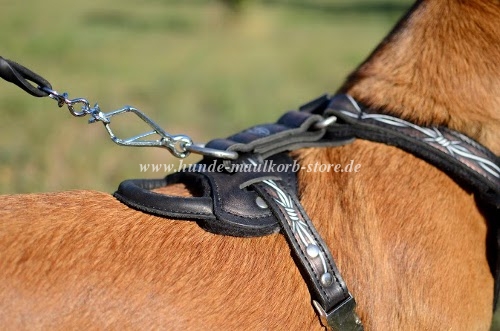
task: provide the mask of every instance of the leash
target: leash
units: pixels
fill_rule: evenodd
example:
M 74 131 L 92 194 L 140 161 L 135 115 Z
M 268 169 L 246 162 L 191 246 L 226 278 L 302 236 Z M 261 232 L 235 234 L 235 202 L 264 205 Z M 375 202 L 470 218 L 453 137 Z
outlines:
M 57 101 L 59 107 L 66 105 L 70 113 L 76 117 L 82 117 L 90 115 L 89 124 L 99 122 L 103 123 L 112 141 L 119 145 L 135 147 L 160 147 L 165 148 L 174 156 L 180 158 L 185 158 L 191 153 L 228 159 L 234 159 L 238 157 L 235 153 L 227 152 L 206 148 L 202 145 L 194 143 L 191 138 L 185 135 L 171 135 L 164 130 L 151 119 L 139 110 L 131 106 L 127 106 L 104 114 L 97 103 L 92 107 L 87 99 L 81 98 L 69 99 L 67 93 L 58 93 L 46 79 L 14 61 L 8 60 L 0 56 L 0 77 L 16 85 L 31 95 L 38 97 L 43 97 L 48 96 Z M 111 118 L 126 113 L 133 113 L 149 126 L 153 130 L 128 138 L 120 138 L 115 135 L 111 128 Z M 156 140 L 150 138 L 156 136 Z M 36 86 L 29 82 L 37 84 Z
M 225 139 L 216 139 L 205 145 L 196 144 L 186 135 L 170 135 L 139 110 L 129 106 L 104 114 L 96 103 L 92 108 L 86 98 L 68 99 L 67 93 L 60 94 L 52 88 L 49 82 L 21 65 L 0 57 L 0 76 L 36 97 L 49 96 L 58 102 L 59 107 L 66 105 L 72 115 L 79 117 L 90 115 L 89 123 L 102 122 L 114 142 L 120 145 L 165 148 L 176 157 L 183 158 L 192 153 L 202 154 L 205 158 L 188 171 L 181 171 L 157 180 L 143 179 L 123 181 L 114 196 L 130 207 L 152 214 L 171 218 L 193 220 L 206 230 L 218 234 L 243 237 L 260 236 L 280 232 L 285 236 L 295 261 L 309 289 L 313 304 L 324 326 L 332 330 L 363 330 L 362 324 L 355 312 L 355 302 L 337 268 L 330 251 L 304 210 L 298 198 L 296 172 L 301 168 L 288 155 L 288 151 L 308 147 L 333 147 L 347 144 L 358 138 L 393 145 L 417 156 L 441 169 L 465 188 L 476 194 L 478 198 L 498 212 L 500 205 L 500 159 L 485 147 L 460 133 L 441 127 L 422 127 L 395 117 L 377 113 L 359 104 L 349 95 L 322 96 L 293 111 L 286 113 L 275 123 L 255 126 Z M 116 137 L 110 127 L 111 117 L 132 111 L 153 130 L 124 140 Z M 201 192 L 201 196 L 188 198 L 158 194 L 151 190 L 177 183 L 182 183 Z M 495 297 L 498 297 L 500 278 L 498 270 L 495 276 Z

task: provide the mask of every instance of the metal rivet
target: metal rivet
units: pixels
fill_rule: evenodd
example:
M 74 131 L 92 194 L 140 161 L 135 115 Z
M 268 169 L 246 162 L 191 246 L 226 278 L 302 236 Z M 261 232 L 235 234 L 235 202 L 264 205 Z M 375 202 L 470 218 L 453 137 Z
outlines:
M 259 196 L 260 197 L 257 197 L 255 201 L 258 207 L 262 209 L 267 209 L 268 207 L 267 203 Z
M 327 286 L 331 285 L 333 279 L 331 274 L 329 273 L 324 273 L 320 278 L 322 285 Z
M 320 253 L 319 248 L 317 245 L 313 244 L 309 244 L 306 249 L 307 255 L 312 258 L 316 258 L 319 254 Z

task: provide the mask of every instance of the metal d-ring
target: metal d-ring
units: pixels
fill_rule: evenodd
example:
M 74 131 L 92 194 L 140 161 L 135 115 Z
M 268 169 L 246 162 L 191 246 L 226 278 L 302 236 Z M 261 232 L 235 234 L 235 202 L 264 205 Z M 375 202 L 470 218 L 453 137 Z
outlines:
M 186 148 L 189 152 L 215 158 L 219 158 L 229 160 L 235 160 L 239 157 L 238 153 L 234 151 L 220 150 L 211 148 L 207 148 L 202 144 L 192 144 L 188 146 L 186 146 Z
M 314 123 L 312 126 L 313 129 L 319 130 L 324 129 L 333 124 L 337 121 L 337 117 L 335 116 L 331 116 L 324 119 Z

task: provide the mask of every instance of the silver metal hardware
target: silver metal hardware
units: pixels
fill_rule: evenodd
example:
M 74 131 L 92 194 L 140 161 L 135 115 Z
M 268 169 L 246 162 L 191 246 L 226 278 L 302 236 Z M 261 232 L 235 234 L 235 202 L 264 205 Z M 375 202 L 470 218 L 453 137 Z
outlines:
M 233 151 L 221 150 L 211 148 L 207 148 L 202 144 L 193 144 L 188 147 L 189 151 L 193 153 L 202 155 L 216 158 L 220 158 L 228 160 L 236 160 L 239 156 L 238 152 Z
M 337 121 L 337 117 L 335 116 L 330 116 L 313 124 L 312 127 L 314 129 L 319 130 L 327 128 L 329 126 Z
M 330 286 L 332 284 L 333 278 L 331 274 L 327 272 L 322 275 L 321 274 L 320 280 L 322 284 L 322 285 L 326 286 Z
M 68 93 L 60 93 L 55 90 L 45 87 L 39 87 L 39 89 L 49 94 L 50 98 L 56 100 L 59 107 L 66 105 L 70 113 L 76 117 L 91 116 L 87 123 L 102 122 L 104 125 L 112 141 L 119 145 L 125 146 L 144 147 L 159 147 L 166 148 L 173 155 L 178 158 L 184 158 L 192 153 L 225 160 L 236 160 L 239 156 L 238 152 L 210 148 L 206 148 L 203 144 L 195 144 L 189 136 L 185 135 L 172 135 L 168 133 L 142 112 L 134 107 L 128 106 L 106 113 L 102 112 L 97 103 L 92 107 L 87 99 L 81 98 L 69 99 Z M 118 138 L 111 128 L 111 118 L 126 113 L 133 113 L 149 126 L 151 130 L 132 137 L 124 138 Z M 336 122 L 337 118 L 334 115 L 312 124 L 312 129 L 317 130 L 323 129 Z
M 360 319 L 355 312 L 356 304 L 354 299 L 350 294 L 349 297 L 331 310 L 327 313 L 318 301 L 313 300 L 313 305 L 317 312 L 320 318 L 322 325 L 330 330 L 337 331 L 362 331 L 363 327 L 362 323 Z
M 112 141 L 119 145 L 125 146 L 144 147 L 162 147 L 168 149 L 171 154 L 178 158 L 184 158 L 193 153 L 211 157 L 230 160 L 234 160 L 238 158 L 238 153 L 231 151 L 219 150 L 205 147 L 201 144 L 194 144 L 191 138 L 186 135 L 172 135 L 168 133 L 147 116 L 139 110 L 133 107 L 127 106 L 104 114 L 97 103 L 91 108 L 89 101 L 83 98 L 69 99 L 67 93 L 60 93 L 46 87 L 40 87 L 41 90 L 48 93 L 51 98 L 57 101 L 59 107 L 66 105 L 69 111 L 73 116 L 80 117 L 90 115 L 89 123 L 102 122 L 104 125 Z M 153 130 L 128 138 L 120 138 L 115 135 L 111 128 L 111 117 L 123 114 L 125 113 L 133 113 L 149 126 Z
M 312 258 L 316 258 L 320 253 L 320 250 L 318 246 L 314 244 L 309 244 L 306 248 L 306 252 L 308 256 Z
M 262 209 L 267 209 L 268 207 L 267 203 L 259 196 L 258 196 L 255 201 L 258 207 Z

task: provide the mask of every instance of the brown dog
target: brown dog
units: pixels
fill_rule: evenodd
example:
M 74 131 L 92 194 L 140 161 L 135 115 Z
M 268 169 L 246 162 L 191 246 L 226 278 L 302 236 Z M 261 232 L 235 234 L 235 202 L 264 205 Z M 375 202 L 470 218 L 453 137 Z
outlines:
M 0 201 L 0 324 L 5 329 L 67 329 L 268 330 L 307 330 L 320 328 L 306 287 L 290 256 L 286 241 L 279 235 L 248 239 L 218 236 L 203 231 L 196 224 L 162 219 L 129 209 L 107 194 L 86 191 L 51 194 L 1 196 Z M 396 148 L 365 141 L 357 141 L 351 145 L 329 149 L 309 149 L 296 152 L 295 157 L 302 163 L 348 163 L 352 158 L 362 165 L 362 170 L 354 175 L 338 173 L 299 173 L 301 201 L 331 250 L 346 281 L 358 302 L 358 312 L 367 330 L 488 330 L 492 317 L 493 279 L 487 259 L 487 221 L 471 196 L 440 170 Z M 500 3 L 496 0 L 429 0 L 419 2 L 375 51 L 349 78 L 342 90 L 371 107 L 423 125 L 443 125 L 465 133 L 500 155 Z M 167 189 L 171 194 L 188 194 L 181 186 Z

